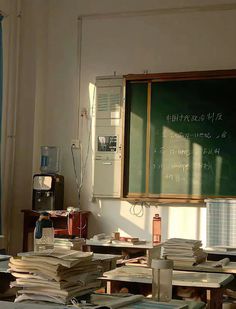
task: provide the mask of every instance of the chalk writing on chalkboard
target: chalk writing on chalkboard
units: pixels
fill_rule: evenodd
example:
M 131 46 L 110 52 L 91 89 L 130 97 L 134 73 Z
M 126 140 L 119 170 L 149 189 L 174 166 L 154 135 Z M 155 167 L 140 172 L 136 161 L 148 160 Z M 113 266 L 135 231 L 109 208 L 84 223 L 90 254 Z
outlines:
M 209 121 L 213 123 L 213 122 L 218 121 L 223 121 L 223 118 L 222 113 L 214 113 L 215 112 L 211 113 L 198 115 L 194 114 L 195 115 L 187 114 L 171 114 L 166 117 L 168 122 L 199 122 Z

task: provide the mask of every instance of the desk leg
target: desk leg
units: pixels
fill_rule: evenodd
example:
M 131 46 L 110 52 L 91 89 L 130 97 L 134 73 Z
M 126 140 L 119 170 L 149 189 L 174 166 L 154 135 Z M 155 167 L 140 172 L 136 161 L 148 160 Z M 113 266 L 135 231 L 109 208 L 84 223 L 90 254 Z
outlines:
M 213 289 L 209 289 L 207 295 L 207 299 L 209 304 L 209 308 L 212 309 L 222 309 L 223 298 L 223 294 L 224 290 L 223 288 L 217 288 Z
M 107 281 L 106 286 L 106 290 L 107 290 L 106 292 L 107 294 L 118 293 L 120 290 L 122 284 L 120 283 L 122 282 L 117 281 L 113 281 L 113 280 L 111 281 Z
M 112 281 L 107 281 L 106 289 L 107 289 L 106 293 L 110 294 L 115 293 L 115 289 L 114 282 Z
M 27 252 L 28 250 L 28 231 L 29 233 L 27 223 L 29 218 L 28 217 L 25 213 L 24 215 L 23 224 L 23 252 Z

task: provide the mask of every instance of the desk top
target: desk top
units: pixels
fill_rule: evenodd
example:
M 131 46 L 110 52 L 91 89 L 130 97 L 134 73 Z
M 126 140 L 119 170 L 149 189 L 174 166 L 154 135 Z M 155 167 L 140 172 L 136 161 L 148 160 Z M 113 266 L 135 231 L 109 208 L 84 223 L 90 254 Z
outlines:
M 206 272 L 221 273 L 236 274 L 236 262 L 230 262 L 226 265 L 222 267 L 213 267 L 213 265 L 215 262 L 211 261 L 207 261 L 200 264 L 193 266 L 188 265 L 174 266 L 175 271 L 176 270 L 193 271 Z
M 22 303 L 17 303 L 4 301 L 0 301 L 0 308 L 3 309 L 3 308 L 6 309 L 64 309 L 68 308 L 69 309 L 69 307 L 67 307 L 64 305 L 50 305 L 44 304 Z
M 176 286 L 187 286 L 196 287 L 215 288 L 219 288 L 225 285 L 233 280 L 234 276 L 230 274 L 213 273 L 199 272 L 173 271 L 173 275 L 172 284 Z M 142 283 L 152 283 L 152 269 L 145 267 L 127 266 L 123 266 L 104 273 L 100 279 L 106 280 L 117 281 L 133 282 Z
M 62 209 L 64 210 L 44 210 L 50 213 L 51 217 L 67 217 L 67 216 L 70 212 L 66 210 Z M 20 211 L 24 213 L 24 215 L 25 215 L 38 217 L 42 211 L 36 210 L 27 209 L 23 209 Z M 89 215 L 90 213 L 90 211 L 89 211 L 82 210 L 78 212 L 82 215 Z
M 0 261 L 0 272 L 3 273 L 8 273 L 9 272 L 8 269 L 8 265 L 9 261 L 7 260 L 5 261 Z
M 209 254 L 219 255 L 230 256 L 236 256 L 236 250 L 234 251 L 222 251 L 215 249 L 216 250 L 210 249 L 205 249 L 203 250 Z
M 154 301 L 151 299 L 144 298 L 144 296 L 140 295 L 129 295 L 121 294 L 122 295 L 115 294 L 117 295 L 105 294 L 94 293 L 92 294 L 91 295 L 91 302 L 97 305 L 110 306 L 108 307 L 114 308 L 112 307 L 117 308 L 120 306 L 119 308 L 126 309 L 141 309 L 145 308 L 154 309 L 185 309 L 189 308 L 188 304 L 190 303 L 185 301 L 179 300 L 172 300 L 168 303 L 158 302 L 159 301 Z
M 142 244 L 134 244 L 127 242 L 111 243 L 100 241 L 93 240 L 89 239 L 86 240 L 86 245 L 94 246 L 111 247 L 129 248 L 133 248 L 148 249 L 152 249 L 152 248 L 160 246 L 160 244 L 158 245 L 153 246 L 153 243 L 149 241 L 149 242 L 147 241 L 146 243 Z
M 9 255 L 0 255 L 0 273 L 8 273 L 8 266 L 9 260 L 11 256 Z
M 189 302 L 177 300 L 173 300 L 169 303 L 166 303 L 154 302 L 150 300 L 145 300 L 137 303 L 136 304 L 135 302 L 133 307 L 132 304 L 127 307 L 128 306 L 122 306 L 121 309 L 133 309 L 131 308 L 139 309 L 143 309 L 145 303 L 145 309 L 148 306 L 149 309 L 185 309 L 189 308 L 188 303 L 189 305 Z M 45 304 L 21 303 L 16 303 L 4 301 L 0 301 L 0 308 L 9 309 L 67 309 L 72 308 L 64 305 L 49 304 L 49 305 Z M 195 305 L 191 303 L 191 308 L 202 308 L 202 306 L 199 306 L 195 301 Z M 107 302 L 107 305 L 109 305 L 109 302 Z

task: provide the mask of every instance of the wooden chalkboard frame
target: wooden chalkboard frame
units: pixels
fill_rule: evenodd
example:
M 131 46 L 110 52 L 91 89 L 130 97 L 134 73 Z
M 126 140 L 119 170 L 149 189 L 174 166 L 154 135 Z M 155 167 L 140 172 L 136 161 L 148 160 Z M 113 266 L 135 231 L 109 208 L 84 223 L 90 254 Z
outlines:
M 126 103 L 124 109 L 125 110 L 123 130 L 124 134 L 123 135 L 124 146 L 122 164 L 122 173 L 123 177 L 122 182 L 122 197 L 124 200 L 135 201 L 148 201 L 168 203 L 202 203 L 206 196 L 197 195 L 173 194 L 159 194 L 157 195 L 146 192 L 141 194 L 139 193 L 128 193 L 128 187 L 129 177 L 127 168 L 129 161 L 129 149 L 128 144 L 129 142 L 127 137 L 129 132 L 128 131 L 130 119 L 129 116 L 129 107 Z M 236 68 L 231 70 L 198 71 L 184 72 L 165 73 L 147 74 L 129 74 L 124 76 L 125 84 L 132 82 L 142 82 L 144 81 L 148 83 L 154 82 L 186 80 L 196 80 L 219 79 L 236 78 Z M 147 143 L 150 143 L 150 117 L 148 121 L 147 132 Z M 148 167 L 149 161 L 149 145 L 146 145 L 146 151 L 147 160 L 146 164 Z M 150 108 L 150 93 L 148 92 L 147 110 L 151 109 Z M 149 172 L 149 168 L 146 177 L 146 183 L 148 186 Z M 206 197 L 212 198 L 216 198 L 220 196 L 208 196 Z M 236 196 L 230 196 L 231 197 L 236 199 Z M 224 197 L 229 198 L 229 195 Z M 223 198 L 223 196 L 219 197 Z

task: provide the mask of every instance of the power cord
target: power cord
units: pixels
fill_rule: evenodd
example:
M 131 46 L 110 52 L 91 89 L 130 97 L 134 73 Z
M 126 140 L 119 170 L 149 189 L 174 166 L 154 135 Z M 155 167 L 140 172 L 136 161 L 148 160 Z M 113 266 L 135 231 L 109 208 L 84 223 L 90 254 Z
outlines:
M 136 216 L 138 217 L 142 217 L 144 214 L 144 207 L 149 208 L 152 206 L 156 206 L 154 207 L 158 208 L 158 203 L 145 201 L 133 201 L 135 202 L 131 203 L 130 212 L 131 214 Z
M 82 157 L 81 144 L 79 148 L 75 147 L 75 144 L 72 144 L 71 147 L 72 160 L 74 173 L 75 177 L 76 184 L 78 196 L 78 207 L 80 211 L 80 198 L 82 186 L 83 177 L 82 174 L 82 168 L 81 168 L 82 164 Z M 74 150 L 80 150 L 80 170 L 81 170 L 80 177 L 80 184 L 79 182 L 75 161 Z
M 143 205 L 141 204 L 133 203 L 130 208 L 130 212 L 131 214 L 136 216 L 138 217 L 142 217 L 144 213 Z
M 86 109 L 84 108 L 81 112 L 81 119 L 86 118 L 86 120 L 90 120 L 88 131 L 87 148 L 84 163 L 83 160 L 83 151 L 82 144 L 81 142 L 77 148 L 75 144 L 71 144 L 71 149 L 73 166 L 76 182 L 78 194 L 79 204 L 79 209 L 80 207 L 80 202 L 81 192 L 83 185 L 84 177 L 87 165 L 88 160 L 92 134 L 92 117 L 90 118 Z M 76 149 L 80 150 L 80 182 L 79 184 L 76 168 L 75 160 L 74 155 L 74 150 Z M 95 89 L 93 92 L 92 100 L 91 115 L 92 115 L 93 115 L 95 106 Z

